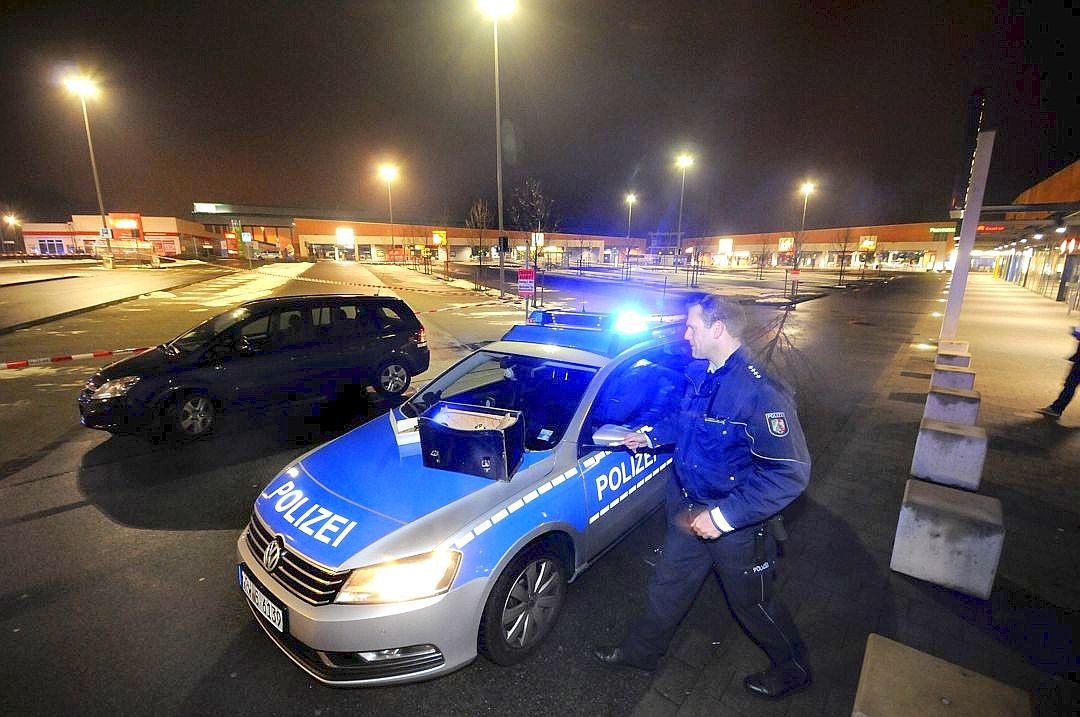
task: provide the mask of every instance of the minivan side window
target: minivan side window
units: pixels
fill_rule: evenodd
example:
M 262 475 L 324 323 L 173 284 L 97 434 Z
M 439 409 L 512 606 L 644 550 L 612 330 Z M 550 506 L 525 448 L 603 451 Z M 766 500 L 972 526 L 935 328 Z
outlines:
M 385 332 L 402 330 L 407 326 L 407 322 L 402 316 L 394 307 L 386 305 L 381 305 L 374 307 L 375 323 L 379 331 Z
M 278 312 L 275 316 L 273 330 L 273 342 L 276 348 L 302 345 L 307 339 L 308 328 L 305 323 L 303 312 L 299 309 L 286 309 Z

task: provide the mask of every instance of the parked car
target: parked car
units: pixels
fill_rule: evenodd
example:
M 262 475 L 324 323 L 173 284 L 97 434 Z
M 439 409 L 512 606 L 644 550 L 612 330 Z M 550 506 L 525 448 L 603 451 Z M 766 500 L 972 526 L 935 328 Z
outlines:
M 545 311 L 447 369 L 401 406 L 287 464 L 256 498 L 250 523 L 238 538 L 238 583 L 261 628 L 302 669 L 325 684 L 374 685 L 430 679 L 458 669 L 482 654 L 497 664 L 513 664 L 530 655 L 558 620 L 568 584 L 660 504 L 672 454 L 614 448 L 628 429 L 648 431 L 660 417 L 678 408 L 688 356 L 681 323 L 616 322 L 610 316 Z
M 117 433 L 134 433 L 148 430 L 191 440 L 213 429 L 220 410 L 261 410 L 280 405 L 326 402 L 336 399 L 346 388 L 371 386 L 386 396 L 399 396 L 409 387 L 412 377 L 428 369 L 429 356 L 424 327 L 406 303 L 398 298 L 349 295 L 322 295 L 272 298 L 248 302 L 204 322 L 163 345 L 109 365 L 92 376 L 78 397 L 82 425 Z

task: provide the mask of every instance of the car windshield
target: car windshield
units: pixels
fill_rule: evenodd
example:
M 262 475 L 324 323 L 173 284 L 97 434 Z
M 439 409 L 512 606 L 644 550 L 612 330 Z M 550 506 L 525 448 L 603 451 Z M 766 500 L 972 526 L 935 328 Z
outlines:
M 470 356 L 428 385 L 418 394 L 401 406 L 401 410 L 408 416 L 419 416 L 440 401 L 445 401 L 521 412 L 525 427 L 526 449 L 541 450 L 554 446 L 562 437 L 595 373 L 594 368 L 547 359 L 483 351 Z
M 199 350 L 203 348 L 216 337 L 250 316 L 250 310 L 242 307 L 214 317 L 202 323 L 171 341 L 165 347 L 174 351 L 189 352 Z

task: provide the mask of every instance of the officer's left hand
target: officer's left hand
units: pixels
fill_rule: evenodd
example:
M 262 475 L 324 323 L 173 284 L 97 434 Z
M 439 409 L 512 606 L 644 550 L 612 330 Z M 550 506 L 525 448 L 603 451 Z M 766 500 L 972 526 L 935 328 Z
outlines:
M 690 525 L 691 532 L 703 539 L 714 539 L 719 537 L 723 534 L 715 525 L 707 510 L 703 510 L 695 516 Z

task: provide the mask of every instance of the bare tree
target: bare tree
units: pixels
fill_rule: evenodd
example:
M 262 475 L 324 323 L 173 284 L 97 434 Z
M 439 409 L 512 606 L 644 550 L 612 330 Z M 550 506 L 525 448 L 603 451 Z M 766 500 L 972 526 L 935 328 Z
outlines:
M 480 261 L 482 266 L 483 260 L 483 241 L 484 231 L 490 227 L 493 220 L 493 215 L 490 206 L 484 198 L 479 198 L 474 200 L 466 218 L 466 226 L 470 228 L 479 230 L 479 243 Z
M 843 282 L 845 265 L 848 261 L 849 255 L 848 247 L 850 243 L 850 229 L 845 229 L 839 247 L 839 259 L 840 267 L 838 281 L 838 286 L 842 286 Z
M 540 181 L 529 176 L 520 184 L 513 189 L 509 210 L 511 221 L 518 230 L 534 232 L 556 231 L 558 227 L 558 220 L 554 215 L 554 201 L 544 194 Z

